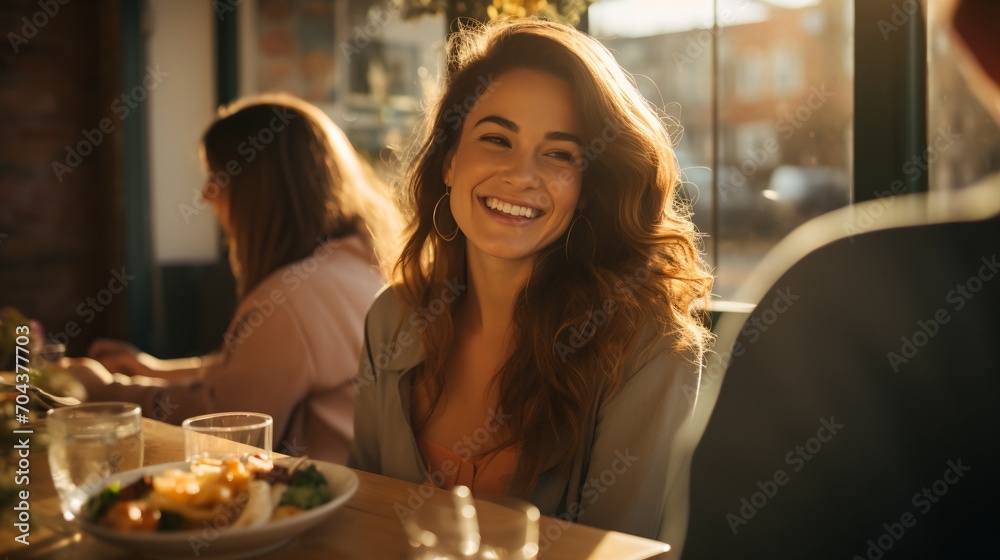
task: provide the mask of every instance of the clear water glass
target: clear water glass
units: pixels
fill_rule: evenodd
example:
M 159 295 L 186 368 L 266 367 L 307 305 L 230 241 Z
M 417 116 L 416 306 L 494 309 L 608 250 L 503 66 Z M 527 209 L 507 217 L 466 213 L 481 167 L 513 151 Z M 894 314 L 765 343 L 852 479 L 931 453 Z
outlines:
M 74 519 L 90 494 L 102 480 L 116 473 L 140 468 L 143 463 L 143 441 L 141 407 L 135 403 L 115 402 L 97 402 L 49 410 L 47 416 L 47 427 L 50 441 L 48 455 L 53 481 L 60 498 L 61 508 L 65 519 L 70 520 Z
M 478 558 L 482 560 L 533 560 L 537 558 L 539 550 L 539 527 L 541 515 L 537 507 L 526 501 L 510 497 L 492 497 L 476 502 L 481 520 L 480 531 L 482 543 Z
M 515 498 L 499 497 L 476 500 L 474 504 L 457 499 L 446 501 L 426 503 L 403 521 L 403 526 L 409 545 L 409 559 L 414 560 L 534 560 L 538 554 L 540 512 L 533 504 Z
M 185 457 L 192 470 L 210 470 L 218 467 L 226 459 L 237 459 L 245 463 L 251 455 L 259 455 L 270 461 L 272 451 L 273 419 L 267 414 L 247 412 L 227 412 L 204 415 L 186 419 L 182 424 L 185 442 Z

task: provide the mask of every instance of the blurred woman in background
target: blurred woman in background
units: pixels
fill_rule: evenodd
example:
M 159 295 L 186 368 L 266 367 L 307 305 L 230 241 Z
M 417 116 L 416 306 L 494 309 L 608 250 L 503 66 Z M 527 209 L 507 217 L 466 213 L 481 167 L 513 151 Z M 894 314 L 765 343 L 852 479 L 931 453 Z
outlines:
M 275 451 L 344 463 L 353 433 L 354 377 L 358 361 L 365 313 L 384 281 L 378 266 L 394 260 L 399 220 L 395 206 L 373 173 L 358 157 L 345 136 L 320 109 L 289 95 L 270 95 L 241 100 L 223 109 L 202 137 L 201 152 L 208 179 L 201 195 L 216 215 L 228 240 L 231 266 L 237 281 L 239 303 L 220 351 L 203 357 L 161 361 L 124 343 L 98 339 L 87 352 L 94 360 L 71 360 L 72 369 L 85 386 L 91 400 L 121 400 L 141 403 L 145 415 L 176 424 L 191 416 L 220 411 L 242 410 L 267 413 L 274 418 Z

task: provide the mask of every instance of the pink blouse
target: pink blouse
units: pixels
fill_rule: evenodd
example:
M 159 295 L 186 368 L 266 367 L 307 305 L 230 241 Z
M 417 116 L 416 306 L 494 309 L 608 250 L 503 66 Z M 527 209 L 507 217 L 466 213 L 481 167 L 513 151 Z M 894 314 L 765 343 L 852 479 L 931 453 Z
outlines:
M 363 238 L 355 236 L 326 242 L 306 258 L 274 271 L 242 299 L 221 348 L 194 382 L 172 383 L 148 377 L 116 375 L 116 381 L 91 395 L 92 400 L 118 400 L 140 403 L 144 415 L 177 425 L 190 416 L 223 411 L 255 411 L 273 416 L 273 451 L 344 464 L 354 432 L 353 414 L 356 389 L 352 381 L 358 370 L 366 312 L 383 282 L 373 264 L 373 253 Z

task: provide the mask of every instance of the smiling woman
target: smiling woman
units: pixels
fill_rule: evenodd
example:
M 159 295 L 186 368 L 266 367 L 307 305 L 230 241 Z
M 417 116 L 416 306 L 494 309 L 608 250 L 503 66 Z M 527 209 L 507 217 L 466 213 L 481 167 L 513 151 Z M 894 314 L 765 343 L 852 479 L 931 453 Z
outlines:
M 476 495 L 511 494 L 529 498 L 544 513 L 608 529 L 655 537 L 661 529 L 665 497 L 678 479 L 680 460 L 688 451 L 674 437 L 691 410 L 699 382 L 700 360 L 710 338 L 693 304 L 709 292 L 712 281 L 701 260 L 688 212 L 675 198 L 679 175 L 671 141 L 655 110 L 648 106 L 607 50 L 595 40 L 567 26 L 529 19 L 500 22 L 463 30 L 452 39 L 453 70 L 404 173 L 402 188 L 414 217 L 392 288 L 381 293 L 369 314 L 351 461 L 358 468 L 417 482 L 430 481 L 439 486 L 468 485 Z M 440 301 L 445 286 L 461 286 L 458 297 Z

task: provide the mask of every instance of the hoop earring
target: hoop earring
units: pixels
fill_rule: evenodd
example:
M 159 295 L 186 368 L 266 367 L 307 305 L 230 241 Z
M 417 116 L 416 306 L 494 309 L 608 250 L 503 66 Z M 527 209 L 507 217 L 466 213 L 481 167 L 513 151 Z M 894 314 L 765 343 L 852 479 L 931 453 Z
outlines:
M 446 192 L 440 197 L 436 203 L 432 213 L 432 220 L 433 226 L 437 234 L 445 241 L 452 241 L 458 235 L 459 229 L 457 223 L 455 230 L 451 234 L 447 235 L 442 234 L 437 223 L 436 214 L 440 205 L 445 198 L 450 196 L 450 191 L 451 187 L 446 186 Z
M 565 254 L 567 262 L 572 262 L 570 254 L 570 243 L 571 235 L 576 224 L 582 219 L 586 224 L 594 241 L 591 252 L 590 261 L 594 260 L 596 256 L 596 234 L 592 225 L 588 218 L 583 215 L 581 211 L 574 219 L 571 223 L 566 235 L 565 250 Z

